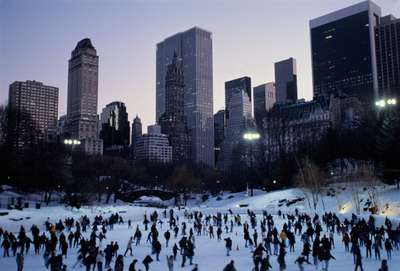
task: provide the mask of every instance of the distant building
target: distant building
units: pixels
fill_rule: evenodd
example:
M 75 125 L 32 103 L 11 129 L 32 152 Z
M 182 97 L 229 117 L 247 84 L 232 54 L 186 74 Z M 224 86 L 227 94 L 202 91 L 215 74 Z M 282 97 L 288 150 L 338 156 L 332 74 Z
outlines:
M 363 111 L 360 100 L 354 97 L 332 97 L 328 98 L 318 98 L 307 102 L 303 100 L 299 100 L 295 103 L 287 104 L 277 104 L 268 112 L 264 122 L 264 135 L 265 133 L 264 143 L 266 151 L 265 156 L 268 161 L 273 161 L 278 159 L 283 154 L 292 154 L 298 151 L 302 147 L 317 144 L 327 132 L 329 128 L 346 129 L 353 129 L 359 126 Z
M 222 144 L 225 137 L 224 135 L 225 129 L 225 110 L 219 110 L 218 112 L 214 114 L 214 141 L 215 147 L 214 145 L 215 157 L 215 164 L 217 165 L 219 159 L 219 155 L 221 151 Z
M 101 125 L 100 137 L 103 141 L 103 147 L 104 151 L 111 150 L 121 149 L 125 149 L 129 146 L 130 136 L 130 124 L 128 119 L 128 115 L 125 104 L 122 102 L 113 102 L 108 104 L 103 108 L 100 119 Z
M 142 136 L 142 126 L 141 119 L 140 119 L 137 114 L 136 116 L 132 123 L 131 143 L 131 152 L 132 154 L 131 156 L 134 160 L 134 153 L 135 145 L 137 141 L 138 138 Z
M 290 102 L 294 102 L 298 99 L 297 82 L 297 74 L 296 61 L 293 57 L 285 60 L 283 60 L 275 63 L 275 80 L 276 102 L 283 103 Z
M 62 135 L 66 132 L 65 129 L 67 117 L 66 115 L 63 115 L 59 117 L 57 124 L 57 135 L 61 136 Z
M 82 141 L 81 147 L 89 154 L 102 154 L 103 150 L 102 141 L 98 136 L 98 117 L 97 113 L 98 93 L 98 58 L 96 50 L 89 39 L 87 38 L 80 41 L 72 52 L 69 62 L 68 79 L 68 91 L 67 114 L 67 131 L 65 137 L 73 139 L 77 139 Z
M 41 82 L 27 80 L 29 81 L 16 81 L 9 86 L 9 106 L 16 111 L 18 120 L 18 114 L 27 114 L 38 132 L 38 138 L 44 140 L 55 140 L 57 127 L 58 105 L 58 99 L 59 89 L 51 86 L 45 85 Z M 16 137 L 16 142 L 20 148 L 22 143 L 19 137 L 17 130 Z
M 169 37 L 157 44 L 156 61 L 156 121 L 158 122 L 161 116 L 166 110 L 166 92 L 165 79 L 168 65 L 171 63 L 175 51 L 182 64 L 184 81 L 184 114 L 186 118 L 191 137 L 191 159 L 193 163 L 214 166 L 213 101 L 213 77 L 212 54 L 212 33 L 197 27 L 194 27 L 188 30 Z
M 376 33 L 375 38 L 376 36 L 377 60 L 377 66 L 379 90 L 379 97 L 395 98 L 400 99 L 400 20 L 391 15 L 380 18 L 380 24 L 375 28 Z
M 250 77 L 244 77 L 225 82 L 225 106 L 226 124 L 225 137 L 222 150 L 223 154 L 223 168 L 228 171 L 232 165 L 232 161 L 237 158 L 233 157 L 234 149 L 243 141 L 243 134 L 246 130 L 250 121 L 252 120 L 252 110 L 251 87 L 251 81 Z
M 258 128 L 262 127 L 262 119 L 266 116 L 266 112 L 272 108 L 276 101 L 276 93 L 275 84 L 274 82 L 271 82 L 257 86 L 253 88 L 254 111 L 254 118 Z
M 162 163 L 172 163 L 172 148 L 169 143 L 168 136 L 161 133 L 161 127 L 157 125 L 148 126 L 148 133 L 138 137 L 135 146 L 135 161 L 142 161 Z
M 363 1 L 363 2 L 338 10 L 310 21 L 311 47 L 314 97 L 322 96 L 329 97 L 332 95 L 337 96 L 352 96 L 360 99 L 365 103 L 372 105 L 378 93 L 378 78 L 375 33 L 375 29 L 379 24 L 381 13 L 381 8 L 371 1 Z
M 174 52 L 174 57 L 171 64 L 168 65 L 165 81 L 165 87 L 166 109 L 159 119 L 159 123 L 161 126 L 162 133 L 168 135 L 169 141 L 172 148 L 172 157 L 174 163 L 178 163 L 189 162 L 191 159 L 191 142 L 188 128 L 186 118 L 184 114 L 184 80 L 182 67 L 177 58 L 176 54 Z

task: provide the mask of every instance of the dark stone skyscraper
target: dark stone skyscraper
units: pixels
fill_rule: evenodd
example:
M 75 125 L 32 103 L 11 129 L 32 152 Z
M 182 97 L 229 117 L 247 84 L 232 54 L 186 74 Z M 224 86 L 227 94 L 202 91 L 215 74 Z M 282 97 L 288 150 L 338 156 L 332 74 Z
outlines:
M 317 18 L 310 21 L 311 46 L 312 62 L 314 97 L 322 96 L 329 97 L 332 95 L 344 95 L 358 98 L 372 106 L 378 91 L 378 82 L 376 58 L 375 27 L 379 25 L 379 21 L 381 14 L 381 9 L 371 1 L 364 1 Z
M 82 142 L 81 146 L 86 153 L 93 154 L 102 153 L 102 141 L 98 137 L 98 117 L 97 113 L 98 91 L 98 64 L 99 58 L 96 51 L 89 38 L 86 38 L 78 42 L 72 53 L 69 61 L 68 78 L 67 122 L 66 127 L 67 133 L 67 137 L 80 140 Z
M 128 115 L 125 104 L 122 102 L 113 102 L 106 105 L 101 114 L 101 125 L 100 138 L 103 139 L 103 147 L 106 152 L 107 148 L 108 150 L 120 148 L 121 149 L 125 148 L 129 145 L 130 135 L 130 125 L 128 119 Z
M 136 142 L 139 137 L 142 136 L 142 126 L 141 119 L 140 119 L 137 114 L 134 120 L 133 119 L 132 127 L 131 142 L 131 146 L 134 148 Z
M 174 163 L 178 163 L 190 161 L 191 155 L 190 157 L 191 144 L 186 118 L 184 114 L 184 79 L 182 67 L 177 58 L 176 52 L 170 65 L 168 65 L 165 80 L 165 104 L 166 109 L 164 114 L 160 117 L 159 121 L 162 133 L 168 135 L 169 140 L 172 147 L 172 158 Z

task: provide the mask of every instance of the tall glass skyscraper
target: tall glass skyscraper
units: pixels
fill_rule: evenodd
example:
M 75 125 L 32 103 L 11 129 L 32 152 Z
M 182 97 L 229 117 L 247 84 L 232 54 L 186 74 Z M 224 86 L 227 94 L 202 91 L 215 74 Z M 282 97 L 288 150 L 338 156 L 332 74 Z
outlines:
M 267 111 L 271 109 L 275 103 L 276 101 L 276 95 L 275 82 L 271 82 L 257 86 L 253 88 L 254 111 L 254 117 L 258 128 L 262 130 L 262 125 L 263 119 L 266 115 Z
M 381 9 L 377 5 L 370 1 L 365 1 L 346 8 L 333 12 L 310 21 L 311 45 L 314 97 L 320 96 L 324 96 L 328 97 L 332 94 L 337 95 L 345 95 L 357 97 L 367 103 L 372 103 L 376 97 L 378 89 L 378 83 L 376 59 L 375 28 L 379 23 L 379 19 L 381 15 Z
M 298 98 L 297 91 L 297 75 L 296 60 L 291 57 L 290 58 L 274 63 L 275 77 L 276 98 L 276 102 L 281 103 L 291 102 L 295 102 Z
M 175 51 L 182 64 L 184 81 L 184 113 L 186 117 L 191 138 L 191 150 L 192 162 L 205 165 L 214 166 L 214 138 L 213 105 L 213 81 L 212 58 L 212 36 L 211 32 L 195 27 L 185 31 L 174 35 L 157 44 L 156 59 L 156 121 L 158 122 L 160 117 L 165 111 L 166 98 L 165 91 L 165 79 L 167 67 L 171 62 Z

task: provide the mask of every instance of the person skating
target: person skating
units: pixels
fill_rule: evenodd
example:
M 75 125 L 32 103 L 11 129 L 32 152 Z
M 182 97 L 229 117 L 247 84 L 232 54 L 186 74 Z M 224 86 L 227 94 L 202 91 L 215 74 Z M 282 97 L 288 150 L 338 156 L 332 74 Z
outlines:
M 128 241 L 126 250 L 125 251 L 124 256 L 126 256 L 127 252 L 130 251 L 130 256 L 133 256 L 132 246 L 133 244 L 133 237 L 130 237 Z
M 102 271 L 103 269 L 103 267 L 105 260 L 104 254 L 102 250 L 100 250 L 96 257 L 96 259 L 97 271 Z
M 173 271 L 174 264 L 174 260 L 173 255 L 169 255 L 171 256 L 166 256 L 167 262 L 168 271 Z
M 18 271 L 22 271 L 24 266 L 24 257 L 21 253 L 17 253 L 16 260 L 17 265 L 17 269 Z
M 145 267 L 145 270 L 148 271 L 149 269 L 149 265 L 153 260 L 151 256 L 149 255 L 147 255 L 142 262 Z
M 388 271 L 389 269 L 388 270 L 387 260 L 382 260 L 381 265 L 381 266 L 378 271 Z
M 272 270 L 272 267 L 269 260 L 269 255 L 266 256 L 266 257 L 261 260 L 261 264 L 260 271 L 268 271 L 270 267 Z
M 234 265 L 234 261 L 232 259 L 229 264 L 228 264 L 224 267 L 223 271 L 236 271 L 236 269 Z
M 299 268 L 299 271 L 304 271 L 304 267 L 303 265 L 304 263 L 311 264 L 306 258 L 305 255 L 302 255 L 298 257 L 295 261 L 295 264 L 296 262 Z
M 279 265 L 279 270 L 282 271 L 286 269 L 285 257 L 286 253 L 284 246 L 281 246 L 280 249 L 277 259 L 277 261 Z
M 137 259 L 134 259 L 129 266 L 129 267 L 128 271 L 137 271 L 136 268 Z
M 121 254 L 117 256 L 115 263 L 114 271 L 123 271 L 124 268 L 123 255 L 122 256 Z
M 355 254 L 355 269 L 353 270 L 357 271 L 358 269 L 359 266 L 360 268 L 360 270 L 363 271 L 362 260 L 362 258 L 360 250 L 357 250 Z
M 225 241 L 225 245 L 227 253 L 227 256 L 230 256 L 230 252 L 232 249 L 232 240 L 230 237 L 224 239 Z

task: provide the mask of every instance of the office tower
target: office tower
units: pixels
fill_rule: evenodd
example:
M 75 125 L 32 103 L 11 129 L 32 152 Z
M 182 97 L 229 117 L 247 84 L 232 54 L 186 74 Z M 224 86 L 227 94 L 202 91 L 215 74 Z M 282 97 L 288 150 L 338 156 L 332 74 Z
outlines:
M 190 154 L 191 148 L 191 143 L 186 118 L 184 114 L 184 78 L 181 64 L 178 60 L 175 52 L 174 56 L 171 64 L 167 67 L 165 82 L 165 93 L 166 107 L 165 111 L 161 116 L 159 120 L 162 133 L 168 135 L 169 141 L 172 148 L 172 154 L 173 162 L 176 163 L 188 162 L 191 158 Z
M 141 136 L 137 138 L 135 146 L 135 159 L 138 161 L 143 161 L 161 163 L 172 163 L 172 148 L 169 143 L 168 136 L 161 133 L 161 127 L 157 125 L 148 126 L 148 133 Z
M 219 158 L 219 156 L 224 138 L 225 126 L 225 110 L 219 110 L 218 112 L 214 114 L 214 141 L 215 147 L 214 145 L 215 159 L 215 164 L 217 165 Z
M 131 141 L 131 145 L 134 152 L 134 147 L 137 140 L 142 134 L 142 126 L 141 119 L 140 119 L 137 114 L 134 120 L 133 119 L 132 128 Z
M 89 154 L 93 154 L 102 153 L 102 140 L 98 138 L 98 118 L 97 111 L 98 89 L 98 56 L 89 38 L 85 38 L 79 42 L 71 54 L 71 57 L 69 61 L 68 82 L 67 120 L 67 133 L 66 137 L 81 140 L 84 151 Z
M 229 170 L 232 164 L 232 161 L 238 158 L 231 156 L 234 150 L 242 141 L 244 132 L 245 132 L 252 117 L 251 81 L 250 77 L 244 77 L 225 82 L 225 102 L 226 124 L 225 137 L 223 145 L 224 170 Z
M 262 129 L 262 119 L 266 116 L 266 112 L 272 108 L 276 101 L 275 84 L 274 82 L 271 82 L 257 86 L 253 88 L 254 111 L 254 115 L 256 123 L 258 128 Z
M 166 99 L 165 78 L 168 65 L 171 63 L 175 51 L 182 64 L 184 81 L 184 114 L 186 117 L 191 139 L 191 151 L 192 163 L 214 166 L 213 101 L 213 81 L 212 58 L 212 36 L 211 32 L 195 27 L 184 32 L 178 33 L 168 38 L 157 44 L 156 61 L 156 122 L 166 110 Z
M 400 20 L 391 15 L 388 15 L 381 18 L 379 26 L 375 28 L 376 32 L 377 63 L 379 94 L 380 97 L 393 98 L 393 97 L 400 98 Z
M 378 81 L 376 59 L 376 46 L 374 34 L 375 28 L 379 23 L 379 19 L 381 15 L 381 9 L 377 5 L 370 1 L 365 1 L 333 12 L 310 21 L 312 66 L 313 76 L 314 97 L 322 96 L 329 97 L 332 95 L 343 95 L 357 97 L 365 103 L 371 104 L 375 100 L 378 89 Z
M 108 149 L 115 149 L 117 148 L 122 149 L 126 148 L 129 144 L 130 138 L 130 124 L 128 120 L 128 115 L 125 104 L 121 102 L 116 101 L 108 104 L 106 106 L 102 111 L 100 120 L 101 124 L 100 138 L 103 140 L 103 147 L 104 151 Z
M 57 127 L 58 105 L 58 97 L 59 89 L 55 87 L 45 85 L 41 82 L 28 80 L 24 82 L 20 81 L 16 81 L 9 86 L 9 104 L 10 108 L 14 109 L 17 115 L 17 120 L 21 114 L 27 114 L 30 119 L 33 123 L 34 128 L 39 132 L 38 139 L 51 140 L 55 138 Z M 18 147 L 22 147 L 22 142 L 18 131 L 16 131 L 16 138 L 15 142 Z M 16 123 L 16 127 L 21 131 L 25 130 L 27 127 L 18 127 L 20 123 Z
M 275 72 L 275 78 L 276 98 L 276 102 L 282 103 L 291 102 L 295 102 L 297 99 L 297 77 L 296 60 L 293 58 L 288 58 L 288 59 L 277 62 L 274 64 Z

